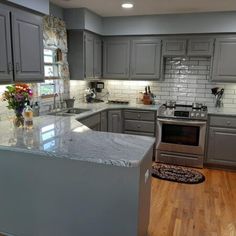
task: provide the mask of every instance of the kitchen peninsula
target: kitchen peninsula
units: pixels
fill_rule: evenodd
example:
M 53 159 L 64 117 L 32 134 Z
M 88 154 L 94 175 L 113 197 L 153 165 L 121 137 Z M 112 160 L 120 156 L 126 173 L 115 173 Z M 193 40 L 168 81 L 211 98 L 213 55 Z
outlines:
M 48 236 L 55 235 L 60 236 L 95 235 L 99 236 L 110 235 L 115 236 L 146 235 L 149 218 L 150 190 L 150 172 L 154 139 L 149 137 L 110 133 L 92 131 L 73 117 L 51 116 L 42 116 L 35 119 L 33 130 L 14 129 L 9 121 L 0 123 L 0 186 L 1 190 L 0 213 L 0 228 L 3 234 L 22 236 L 41 235 Z

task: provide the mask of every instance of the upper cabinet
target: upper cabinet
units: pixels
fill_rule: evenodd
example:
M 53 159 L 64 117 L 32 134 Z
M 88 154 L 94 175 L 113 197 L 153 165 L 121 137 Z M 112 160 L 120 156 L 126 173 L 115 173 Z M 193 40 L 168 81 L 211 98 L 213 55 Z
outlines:
M 3 9 L 0 8 L 0 83 L 11 83 L 13 80 L 13 72 L 12 55 L 11 40 L 10 21 L 10 11 Z
M 211 56 L 213 55 L 213 51 L 214 39 L 212 38 L 196 38 L 188 40 L 188 44 L 187 53 L 188 56 Z
M 13 40 L 14 64 L 15 81 L 20 82 L 36 82 L 44 80 L 43 57 L 43 42 L 42 21 L 42 17 L 20 10 L 16 10 L 12 16 L 12 29 L 14 37 Z
M 103 60 L 103 78 L 118 79 L 159 79 L 160 77 L 161 45 L 161 41 L 155 37 L 137 37 L 125 38 L 120 37 L 120 38 L 104 38 Z
M 106 78 L 125 79 L 129 78 L 129 74 L 130 52 L 130 41 L 129 39 L 119 38 L 109 38 L 104 40 L 103 57 L 103 77 Z
M 215 44 L 214 56 L 213 65 L 212 81 L 223 82 L 236 82 L 236 68 L 235 64 L 236 58 L 236 38 L 228 37 L 224 37 L 222 38 L 217 38 Z
M 102 42 L 99 36 L 87 32 L 70 30 L 68 32 L 68 59 L 71 79 L 75 80 L 88 79 L 93 79 L 100 78 L 102 73 L 101 69 L 102 53 L 101 54 L 102 48 Z
M 214 40 L 213 38 L 201 37 L 195 37 L 197 38 L 181 39 L 167 39 L 163 40 L 163 49 L 162 55 L 165 56 L 212 56 L 213 54 L 213 50 Z
M 36 82 L 44 80 L 43 57 L 43 44 L 42 21 L 42 17 L 28 12 L 5 6 L 6 5 L 0 5 L 1 9 L 0 10 L 0 83 L 25 82 Z
M 151 39 L 138 39 L 132 40 L 131 65 L 131 69 L 130 67 L 131 72 L 130 75 L 131 79 L 157 79 L 160 77 L 160 73 L 161 51 L 161 42 L 159 39 L 153 38 L 149 38 Z
M 163 56 L 185 56 L 186 54 L 186 52 L 187 40 L 183 39 L 165 39 L 167 40 L 163 40 L 163 44 L 162 53 Z

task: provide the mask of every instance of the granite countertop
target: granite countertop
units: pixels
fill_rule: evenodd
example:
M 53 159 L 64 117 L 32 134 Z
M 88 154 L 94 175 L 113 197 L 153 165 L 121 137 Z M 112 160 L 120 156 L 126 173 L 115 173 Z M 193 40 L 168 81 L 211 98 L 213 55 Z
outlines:
M 146 154 L 155 142 L 155 139 L 150 137 L 122 134 L 103 132 L 92 131 L 87 127 L 76 120 L 96 113 L 106 109 L 120 109 L 125 108 L 140 109 L 157 110 L 157 106 L 150 106 L 138 105 L 134 106 L 130 105 L 110 105 L 102 103 L 104 104 L 82 104 L 80 108 L 92 109 L 90 111 L 77 115 L 66 117 L 60 116 L 46 115 L 34 118 L 34 128 L 28 131 L 21 128 L 15 129 L 10 121 L 4 121 L 0 122 L 0 150 L 5 150 L 30 153 L 43 156 L 50 158 L 64 158 L 83 161 L 119 166 L 128 167 L 135 167 L 139 165 Z
M 227 116 L 225 115 L 230 116 L 236 116 L 236 107 L 234 108 L 227 108 L 224 107 L 220 108 L 208 108 L 208 114 L 210 115 L 214 115 Z

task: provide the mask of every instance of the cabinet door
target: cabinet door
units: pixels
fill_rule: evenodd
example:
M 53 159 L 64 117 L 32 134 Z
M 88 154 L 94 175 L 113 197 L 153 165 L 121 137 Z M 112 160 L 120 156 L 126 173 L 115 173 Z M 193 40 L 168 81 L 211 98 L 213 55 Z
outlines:
M 209 130 L 208 142 L 208 146 L 207 161 L 209 163 L 225 165 L 236 166 L 236 154 L 235 156 L 236 150 L 236 145 L 235 147 L 236 141 L 236 129 L 219 128 L 211 127 Z
M 88 78 L 93 78 L 94 76 L 94 39 L 93 35 L 89 34 L 85 34 L 85 77 Z
M 102 112 L 101 113 L 101 131 L 103 132 L 107 132 L 108 130 L 108 124 L 107 113 L 108 112 L 104 111 Z
M 123 123 L 122 120 L 122 114 L 121 110 L 110 110 L 112 111 L 108 111 L 108 132 L 121 133 L 122 133 L 123 129 L 122 124 Z
M 131 78 L 136 79 L 156 79 L 160 78 L 160 72 L 161 50 L 161 41 L 157 39 L 138 39 L 132 41 L 132 46 L 131 67 Z
M 213 65 L 213 72 L 212 79 L 213 81 L 222 82 L 236 82 L 236 68 L 235 64 L 236 58 L 236 38 L 218 38 L 215 43 L 215 47 Z
M 12 15 L 12 27 L 13 43 L 14 65 L 15 77 L 15 81 L 24 82 L 35 82 L 44 80 L 43 57 L 43 44 L 42 21 L 42 17 L 34 14 L 19 10 L 15 10 Z
M 195 39 L 190 39 L 188 42 L 188 46 L 187 55 L 190 56 L 212 56 L 213 54 L 213 47 L 214 39 L 201 38 L 197 38 Z
M 97 78 L 101 78 L 102 74 L 102 67 L 101 69 L 102 63 L 101 63 L 102 61 L 102 42 L 100 38 L 96 37 L 94 39 L 94 77 Z
M 2 9 L 0 7 L 0 83 L 12 82 L 13 78 L 13 74 L 12 55 L 11 41 L 10 24 L 10 13 L 8 10 Z
M 176 39 L 169 39 L 167 40 L 163 40 L 163 44 L 162 53 L 163 56 L 185 56 L 186 54 L 186 40 Z
M 104 41 L 104 51 L 103 56 L 104 54 L 103 77 L 106 78 L 113 78 L 122 79 L 129 78 L 129 70 L 130 44 L 130 40 L 122 39 L 109 39 Z

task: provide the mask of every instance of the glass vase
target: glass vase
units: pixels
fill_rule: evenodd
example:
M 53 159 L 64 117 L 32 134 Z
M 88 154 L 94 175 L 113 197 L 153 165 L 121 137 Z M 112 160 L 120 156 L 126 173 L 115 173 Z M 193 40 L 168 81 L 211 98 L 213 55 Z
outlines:
M 24 118 L 22 112 L 18 113 L 20 112 L 15 112 L 15 116 L 13 120 L 13 123 L 16 128 L 23 127 L 24 125 Z

